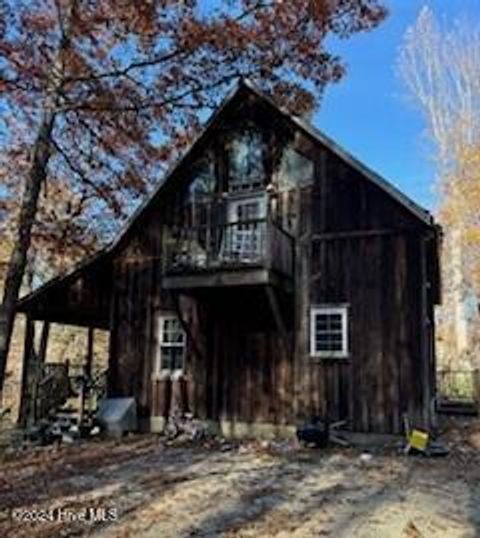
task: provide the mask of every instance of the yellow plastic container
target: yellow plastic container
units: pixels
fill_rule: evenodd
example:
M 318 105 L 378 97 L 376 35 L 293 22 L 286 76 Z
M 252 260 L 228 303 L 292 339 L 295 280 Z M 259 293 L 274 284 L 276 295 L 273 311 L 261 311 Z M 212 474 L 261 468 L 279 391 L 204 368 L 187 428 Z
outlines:
M 429 439 L 428 433 L 418 430 L 413 429 L 411 433 L 409 439 L 409 446 L 417 450 L 424 451 L 427 447 Z

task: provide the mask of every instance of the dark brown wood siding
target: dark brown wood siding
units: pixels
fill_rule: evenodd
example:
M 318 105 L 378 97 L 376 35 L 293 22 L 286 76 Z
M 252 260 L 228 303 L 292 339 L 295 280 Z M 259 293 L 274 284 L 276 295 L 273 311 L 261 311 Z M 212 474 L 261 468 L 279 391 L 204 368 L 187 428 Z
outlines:
M 422 265 L 425 242 L 433 232 L 379 188 L 326 149 L 319 147 L 315 153 L 316 167 L 315 181 L 310 192 L 305 192 L 302 198 L 303 231 L 297 239 L 297 324 L 296 375 L 298 417 L 327 416 L 332 420 L 346 420 L 352 430 L 370 432 L 402 432 L 402 416 L 405 412 L 415 424 L 429 426 L 431 422 L 431 399 L 433 394 L 434 350 L 426 325 L 425 311 L 432 317 L 433 299 L 423 296 L 428 275 Z M 311 358 L 308 339 L 310 307 L 318 304 L 347 304 L 349 323 L 349 358 Z
M 279 288 L 274 290 L 285 325 L 283 335 L 264 286 L 248 286 L 184 292 L 162 290 L 162 235 L 167 227 L 178 220 L 181 197 L 172 190 L 162 201 L 155 201 L 134 229 L 114 263 L 114 289 L 111 312 L 111 394 L 136 396 L 142 417 L 165 416 L 173 401 L 201 418 L 252 423 L 295 424 L 314 415 L 327 416 L 332 420 L 346 420 L 353 431 L 400 433 L 402 429 L 402 414 L 406 412 L 417 425 L 429 425 L 434 372 L 433 326 L 427 327 L 427 318 L 433 319 L 434 294 L 426 292 L 435 256 L 431 243 L 426 251 L 425 243 L 432 240 L 432 230 L 403 206 L 325 147 L 298 133 L 290 133 L 298 148 L 315 162 L 314 182 L 292 193 L 296 208 L 294 293 Z M 313 359 L 309 348 L 309 317 L 312 304 L 348 304 L 350 353 L 347 359 Z M 177 382 L 151 379 L 156 345 L 155 318 L 159 311 L 178 311 L 188 333 L 187 360 L 185 378 Z
M 115 244 L 68 276 L 50 283 L 19 306 L 32 318 L 111 329 L 109 394 L 136 397 L 141 417 L 165 417 L 176 407 L 202 418 L 246 423 L 295 424 L 316 414 L 334 420 L 346 420 L 351 430 L 371 432 L 401 432 L 404 412 L 415 425 L 428 427 L 433 419 L 431 411 L 435 388 L 434 305 L 440 301 L 439 230 L 393 191 L 346 156 L 339 157 L 338 148 L 305 130 L 251 90 L 243 88 L 227 103 L 221 113 Z M 268 262 L 249 273 L 243 265 L 232 280 L 229 266 L 221 276 L 219 266 L 230 200 L 249 189 L 268 192 L 264 231 L 283 226 L 284 243 L 268 241 Z M 349 352 L 347 359 L 311 357 L 309 331 L 311 306 L 348 304 Z M 161 312 L 177 312 L 187 334 L 186 368 L 182 379 L 175 381 L 152 376 L 158 343 L 156 319 Z M 264 168 L 249 186 L 227 192 L 231 181 L 228 164 L 232 149 L 232 135 L 253 127 L 260 136 Z M 173 253 L 171 266 L 184 267 L 184 251 L 194 244 L 192 259 L 203 257 L 214 264 L 196 267 L 206 278 L 192 286 L 192 264 L 186 270 L 182 284 L 166 278 L 169 258 L 163 258 L 167 246 Z M 214 188 L 208 191 L 208 204 L 196 206 L 190 191 L 204 157 L 214 158 Z M 285 149 L 295 150 L 298 169 L 307 168 L 297 175 L 284 172 Z M 246 260 L 227 256 L 227 265 L 233 261 L 241 266 Z M 202 221 L 191 242 L 193 221 Z M 210 232 L 216 227 L 218 233 L 212 241 Z
M 312 247 L 312 280 L 310 288 L 310 304 L 348 303 L 350 355 L 345 359 L 313 359 L 306 350 L 301 361 L 308 363 L 304 373 L 309 379 L 313 407 L 327 413 L 334 420 L 346 419 L 357 431 L 399 432 L 402 427 L 402 414 L 407 413 L 414 422 L 424 424 L 428 417 L 424 415 L 424 408 L 430 404 L 424 401 L 422 331 L 423 333 L 420 260 L 421 252 L 421 240 L 415 234 L 401 232 L 374 236 L 316 240 Z M 317 384 L 321 394 L 319 406 L 315 388 Z

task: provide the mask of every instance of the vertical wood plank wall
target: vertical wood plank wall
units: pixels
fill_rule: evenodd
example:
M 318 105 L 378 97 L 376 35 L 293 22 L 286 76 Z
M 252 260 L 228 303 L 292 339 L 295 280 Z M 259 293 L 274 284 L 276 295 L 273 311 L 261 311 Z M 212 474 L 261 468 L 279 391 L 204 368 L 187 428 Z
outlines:
M 141 227 L 114 263 L 115 290 L 111 307 L 111 394 L 136 396 L 142 417 L 162 416 L 167 412 L 170 390 L 167 382 L 151 378 L 157 341 L 155 319 L 160 310 L 175 310 L 177 303 L 192 336 L 188 346 L 186 377 L 186 407 L 199 417 L 216 420 L 294 424 L 313 415 L 329 416 L 331 420 L 346 419 L 354 431 L 400 433 L 402 413 L 406 412 L 415 423 L 429 425 L 430 389 L 433 383 L 433 330 L 426 334 L 424 312 L 432 317 L 433 299 L 421 293 L 428 277 L 420 262 L 428 231 L 401 206 L 322 146 L 302 138 L 299 143 L 315 163 L 315 175 L 313 184 L 299 192 L 300 216 L 296 238 L 295 292 L 281 297 L 281 303 L 290 319 L 287 336 L 294 342 L 294 353 L 290 356 L 277 329 L 263 289 L 251 286 L 248 290 L 224 289 L 177 297 L 161 289 L 161 234 L 166 206 L 152 206 Z M 309 313 L 311 304 L 349 303 L 350 356 L 346 359 L 313 360 L 309 353 Z

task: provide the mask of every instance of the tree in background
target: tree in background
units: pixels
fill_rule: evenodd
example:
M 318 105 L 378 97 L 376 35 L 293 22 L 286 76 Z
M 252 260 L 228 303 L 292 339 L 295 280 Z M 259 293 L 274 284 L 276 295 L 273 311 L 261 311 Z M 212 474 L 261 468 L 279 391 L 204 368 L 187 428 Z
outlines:
M 478 342 L 480 330 L 476 305 L 480 297 L 480 38 L 480 28 L 467 20 L 458 20 L 449 28 L 440 26 L 430 8 L 424 7 L 420 13 L 416 22 L 406 33 L 399 57 L 399 71 L 411 95 L 423 114 L 428 127 L 428 132 L 436 150 L 437 180 L 439 199 L 438 214 L 444 230 L 443 267 L 444 304 L 439 321 L 440 351 L 444 353 L 441 358 L 445 366 L 457 365 L 464 359 L 468 361 L 474 354 L 474 341 Z
M 101 227 L 96 224 L 95 220 L 87 218 L 88 209 L 96 200 L 87 190 L 81 193 L 74 193 L 70 186 L 69 178 L 62 178 L 58 172 L 48 183 L 43 185 L 43 196 L 39 197 L 36 223 L 33 230 L 32 243 L 27 262 L 35 284 L 42 282 L 56 274 L 64 271 L 83 254 L 93 251 L 99 246 Z M 23 183 L 18 179 L 28 172 L 29 165 L 22 152 L 15 151 L 12 146 L 0 154 L 0 188 L 4 190 L 0 196 L 0 237 L 2 245 L 0 249 L 0 264 L 5 265 L 9 258 L 14 244 L 17 231 L 17 217 L 21 206 Z M 0 283 L 3 283 L 3 276 L 0 268 Z
M 248 77 L 299 114 L 313 108 L 327 83 L 338 81 L 345 72 L 341 60 L 327 51 L 324 43 L 328 33 L 347 38 L 356 32 L 373 29 L 385 18 L 385 10 L 377 0 L 297 0 L 266 2 L 262 0 L 236 0 L 221 2 L 144 0 L 0 0 L 0 106 L 2 113 L 0 128 L 0 154 L 14 155 L 27 163 L 9 178 L 14 184 L 23 186 L 23 195 L 12 243 L 13 247 L 7 269 L 0 318 L 0 390 L 2 386 L 16 303 L 25 269 L 41 191 L 61 190 L 82 206 L 80 213 L 87 223 L 95 219 L 99 227 L 126 216 L 138 200 L 159 179 L 161 166 L 184 147 L 208 110 L 215 107 L 231 81 L 239 77 Z

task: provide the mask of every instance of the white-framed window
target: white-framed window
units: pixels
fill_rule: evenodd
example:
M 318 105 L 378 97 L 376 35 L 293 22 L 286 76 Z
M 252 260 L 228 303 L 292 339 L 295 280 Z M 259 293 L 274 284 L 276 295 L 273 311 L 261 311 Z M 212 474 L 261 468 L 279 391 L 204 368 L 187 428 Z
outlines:
M 348 305 L 320 305 L 311 307 L 310 318 L 310 353 L 312 357 L 335 358 L 343 358 L 348 357 L 349 353 L 348 332 Z
M 183 372 L 185 365 L 186 343 L 186 335 L 177 315 L 170 313 L 161 313 L 157 319 L 157 334 L 158 342 L 155 362 L 154 375 L 163 375 L 178 374 Z
M 223 240 L 223 255 L 225 259 L 230 259 L 238 261 L 255 262 L 264 254 L 267 210 L 267 201 L 264 194 L 238 198 L 233 198 L 229 200 L 227 214 L 228 225 L 224 233 Z

